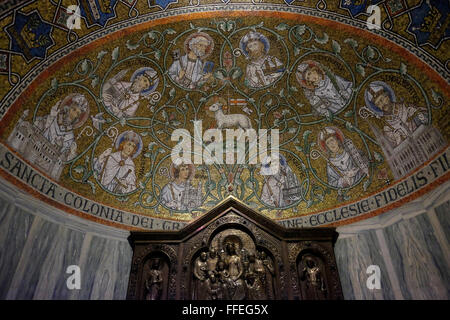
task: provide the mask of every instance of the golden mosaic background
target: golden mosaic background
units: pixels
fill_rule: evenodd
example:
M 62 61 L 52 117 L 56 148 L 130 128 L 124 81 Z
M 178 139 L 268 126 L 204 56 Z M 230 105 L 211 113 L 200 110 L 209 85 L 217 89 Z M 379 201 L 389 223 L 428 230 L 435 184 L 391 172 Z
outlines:
M 86 155 L 65 166 L 56 183 L 92 201 L 133 213 L 184 221 L 189 221 L 211 208 L 230 194 L 272 219 L 285 219 L 330 209 L 343 203 L 350 203 L 383 189 L 394 183 L 396 179 L 369 124 L 382 128 L 382 122 L 373 118 L 363 119 L 358 112 L 365 106 L 364 93 L 372 81 L 382 81 L 388 83 L 394 91 L 398 101 L 426 108 L 430 119 L 429 126 L 438 129 L 446 143 L 450 138 L 448 108 L 448 73 L 440 75 L 420 59 L 400 46 L 368 31 L 326 19 L 291 13 L 254 11 L 231 11 L 211 12 L 206 11 L 182 15 L 146 22 L 111 33 L 72 52 L 53 64 L 29 86 L 2 119 L 1 141 L 5 144 L 26 108 L 31 111 L 24 120 L 32 123 L 35 118 L 48 115 L 55 103 L 72 93 L 84 93 L 87 87 L 93 95 L 86 94 L 90 110 L 89 118 L 82 127 L 74 130 L 77 144 L 77 154 L 87 149 Z M 204 109 L 213 96 L 244 99 L 253 111 L 250 116 L 253 127 L 269 128 L 278 122 L 285 131 L 280 136 L 280 143 L 290 141 L 281 152 L 298 180 L 304 183 L 304 198 L 292 207 L 272 207 L 260 200 L 264 179 L 258 168 L 223 166 L 197 167 L 191 183 L 195 187 L 202 181 L 204 198 L 201 205 L 190 210 L 173 210 L 158 204 L 161 189 L 172 180 L 167 174 L 170 169 L 170 149 L 175 145 L 168 134 L 176 127 L 188 129 L 193 135 L 192 120 L 202 120 L 204 129 L 217 127 L 215 117 Z M 93 117 L 101 112 L 109 119 L 102 129 L 107 130 L 114 122 L 119 134 L 131 129 L 142 136 L 143 150 L 134 161 L 137 191 L 122 196 L 106 192 L 92 174 L 85 179 L 87 171 L 92 169 L 91 161 L 108 148 L 114 149 L 114 141 L 94 129 Z M 369 160 L 370 177 L 362 177 L 358 184 L 341 190 L 327 186 L 327 166 L 324 158 L 312 159 L 304 147 L 317 148 L 317 135 L 326 127 L 338 127 Z M 244 83 L 248 61 L 243 54 L 235 54 L 233 68 L 239 69 L 242 74 L 228 82 L 218 73 L 218 69 L 225 69 L 224 51 L 233 52 L 228 45 L 221 48 L 225 38 L 234 48 L 239 48 L 239 42 L 250 30 L 264 34 L 270 43 L 270 49 L 266 54 L 278 58 L 289 71 L 263 90 L 248 87 Z M 358 90 L 347 105 L 335 115 L 323 116 L 312 114 L 312 107 L 296 78 L 295 70 L 300 63 L 308 60 L 316 60 L 334 74 L 353 82 Z M 105 110 L 101 100 L 101 85 L 122 70 L 128 70 L 123 79 L 130 79 L 134 71 L 142 67 L 150 67 L 157 71 L 159 82 L 156 90 L 162 95 L 159 101 L 151 103 L 146 99 L 139 99 L 135 120 L 120 121 Z M 177 86 L 166 72 L 173 62 L 170 50 L 177 49 L 184 55 L 184 41 L 190 35 L 198 32 L 199 28 L 214 40 L 214 50 L 207 60 L 214 63 L 215 84 L 198 91 Z M 117 2 L 115 9 L 116 17 L 108 21 L 105 28 L 138 15 L 161 12 L 183 7 L 195 8 L 184 1 L 172 3 L 165 9 L 158 6 L 150 7 L 147 1 L 138 0 L 132 9 L 122 1 Z M 0 99 L 13 89 L 18 75 L 22 78 L 41 63 L 43 59 L 35 59 L 28 64 L 20 54 L 10 54 L 12 74 L 0 74 Z M 410 16 L 390 17 L 386 6 L 382 6 L 382 22 L 391 19 L 391 32 L 413 42 L 415 38 L 406 31 Z M 19 9 L 24 15 L 37 10 L 44 21 L 54 21 L 55 5 L 52 1 L 36 1 Z M 303 1 L 294 4 L 322 12 L 331 12 L 349 16 L 348 10 L 339 8 L 339 1 Z M 48 49 L 46 56 L 50 56 L 69 43 L 73 33 L 53 27 L 52 38 L 55 44 Z M 429 45 L 420 47 L 445 67 L 450 55 L 448 41 L 444 40 L 436 50 Z M 82 21 L 82 28 L 74 32 L 81 39 L 100 30 L 100 26 L 89 27 Z M 10 39 L 4 31 L 0 36 L 0 50 L 10 48 Z M 4 29 L 13 23 L 13 13 L 0 20 L 0 28 Z M 230 113 L 244 114 L 239 106 L 228 106 Z M 204 197 L 208 183 L 215 183 L 210 196 Z M 149 125 L 153 121 L 158 123 L 152 130 L 136 127 Z M 406 1 L 410 9 L 421 1 Z M 282 103 L 278 108 L 273 104 L 277 95 Z M 202 1 L 200 5 L 215 3 L 225 6 L 222 2 Z M 354 21 L 365 21 L 368 17 L 359 15 Z M 295 31 L 302 42 L 293 41 Z M 61 1 L 62 6 L 69 6 L 72 1 Z M 287 5 L 282 1 L 269 1 L 274 4 Z M 309 51 L 307 58 L 298 58 Z M 93 141 L 98 138 L 98 143 L 92 148 Z M 254 98 L 254 103 L 248 102 L 248 97 Z M 180 121 L 179 125 L 172 125 L 173 121 Z M 255 106 L 260 108 L 259 118 Z M 326 4 L 326 10 L 318 9 Z M 141 52 L 143 57 L 133 56 Z

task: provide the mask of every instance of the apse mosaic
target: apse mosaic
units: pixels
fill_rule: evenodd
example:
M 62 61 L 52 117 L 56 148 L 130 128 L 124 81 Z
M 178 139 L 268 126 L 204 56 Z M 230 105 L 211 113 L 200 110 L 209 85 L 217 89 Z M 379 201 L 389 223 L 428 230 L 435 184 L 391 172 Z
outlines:
M 448 180 L 448 144 L 449 138 L 448 79 L 448 3 L 437 1 L 337 1 L 232 2 L 124 1 L 29 1 L 19 5 L 11 1 L 0 22 L 4 30 L 0 39 L 1 123 L 0 174 L 5 179 L 50 205 L 88 219 L 126 229 L 177 229 L 197 218 L 231 196 L 262 214 L 288 227 L 303 227 L 344 224 L 379 214 L 416 198 Z M 172 161 L 171 152 L 180 141 L 171 137 L 176 129 L 186 129 L 192 137 L 192 156 L 206 154 L 216 146 L 227 147 L 225 141 L 208 135 L 208 129 L 219 129 L 225 138 L 227 129 L 279 130 L 279 152 L 261 157 L 257 163 L 203 163 Z M 380 30 L 367 29 L 368 5 L 378 5 L 382 12 Z M 250 146 L 235 144 L 229 150 L 232 156 L 249 158 Z M 279 171 L 269 171 L 274 156 L 280 162 Z

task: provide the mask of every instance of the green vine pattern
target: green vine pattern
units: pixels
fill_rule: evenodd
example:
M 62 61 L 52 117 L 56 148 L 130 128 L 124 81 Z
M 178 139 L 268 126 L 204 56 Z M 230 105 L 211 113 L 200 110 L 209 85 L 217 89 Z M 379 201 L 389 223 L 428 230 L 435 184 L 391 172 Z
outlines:
M 54 77 L 50 87 L 41 97 L 34 112 L 34 120 L 44 99 L 57 93 L 59 88 L 69 87 L 86 93 L 95 101 L 97 113 L 104 113 L 104 121 L 97 130 L 89 126 L 83 128 L 76 138 L 90 139 L 90 144 L 73 159 L 65 164 L 69 166 L 68 175 L 73 182 L 90 186 L 93 194 L 104 192 L 113 195 L 118 201 L 129 202 L 131 196 L 138 194 L 137 200 L 133 205 L 159 214 L 162 207 L 170 212 L 197 214 L 205 211 L 231 194 L 253 208 L 260 210 L 276 211 L 292 209 L 294 213 L 302 202 L 308 209 L 320 203 L 335 190 L 344 201 L 349 199 L 349 191 L 362 183 L 366 191 L 373 182 L 374 171 L 385 161 L 382 155 L 370 149 L 369 145 L 378 143 L 369 133 L 361 130 L 358 125 L 358 112 L 356 98 L 365 84 L 380 73 L 398 74 L 418 86 L 424 98 L 431 122 L 431 110 L 441 108 L 443 104 L 442 95 L 432 89 L 431 96 L 435 104 L 431 103 L 427 94 L 418 81 L 408 74 L 407 67 L 403 62 L 398 68 L 385 69 L 379 66 L 380 62 L 392 62 L 375 46 L 371 45 L 361 48 L 356 40 L 348 38 L 341 43 L 330 39 L 326 33 L 318 34 L 305 24 L 291 25 L 282 22 L 273 29 L 264 26 L 262 22 L 255 25 L 238 27 L 242 22 L 238 20 L 215 20 L 208 26 L 197 26 L 192 22 L 180 34 L 169 27 L 161 32 L 152 30 L 144 34 L 137 42 L 127 41 L 125 47 L 117 47 L 110 52 L 101 50 L 94 61 L 82 58 L 66 76 L 79 78 L 70 82 L 60 82 Z M 188 211 L 178 211 L 165 206 L 160 199 L 161 187 L 154 181 L 157 176 L 168 176 L 167 169 L 164 165 L 170 158 L 171 147 L 167 144 L 174 129 L 190 127 L 192 121 L 202 119 L 205 103 L 212 97 L 223 95 L 230 92 L 247 100 L 249 106 L 254 112 L 257 129 L 279 129 L 280 136 L 287 137 L 280 145 L 280 152 L 297 164 L 301 195 L 298 200 L 283 207 L 276 207 L 265 204 L 260 197 L 261 184 L 257 177 L 258 165 L 196 165 L 197 171 L 205 181 L 203 188 L 202 205 Z M 345 188 L 337 188 L 328 184 L 325 178 L 319 176 L 310 157 L 316 145 L 312 136 L 311 126 L 326 122 L 357 134 L 363 143 L 369 162 L 369 176 L 364 175 L 352 186 Z M 325 55 L 343 65 L 352 77 L 353 91 L 345 107 L 339 111 L 307 121 L 313 114 L 305 112 L 305 105 L 298 101 L 298 89 L 290 76 L 300 62 L 313 54 Z M 121 130 L 135 130 L 143 137 L 148 136 L 153 140 L 140 156 L 148 159 L 150 164 L 135 190 L 126 194 L 115 194 L 102 186 L 93 168 L 93 163 L 99 141 L 109 138 L 113 144 Z M 149 117 L 118 118 L 104 105 L 101 89 L 114 70 L 133 60 L 144 61 L 159 73 L 159 90 L 148 98 Z M 194 32 L 203 32 L 214 36 L 216 47 L 219 43 L 218 53 L 220 62 L 213 72 L 213 80 L 207 89 L 187 89 L 174 82 L 167 73 L 170 63 L 170 52 L 180 45 L 181 39 Z M 243 80 L 244 71 L 238 66 L 237 61 L 242 54 L 241 50 L 233 45 L 235 39 L 241 34 L 250 31 L 264 33 L 275 39 L 286 67 L 281 76 L 268 86 L 257 88 L 246 87 Z M 352 67 L 341 55 L 342 50 L 352 50 L 359 60 Z M 109 62 L 111 66 L 100 75 L 99 67 Z M 225 65 L 224 53 L 229 51 L 231 64 Z M 220 179 L 215 182 L 212 177 L 212 171 L 218 172 Z M 356 73 L 363 79 L 360 83 L 356 83 Z M 271 121 L 269 115 L 277 114 L 276 120 Z M 288 144 L 294 144 L 295 151 L 288 148 Z

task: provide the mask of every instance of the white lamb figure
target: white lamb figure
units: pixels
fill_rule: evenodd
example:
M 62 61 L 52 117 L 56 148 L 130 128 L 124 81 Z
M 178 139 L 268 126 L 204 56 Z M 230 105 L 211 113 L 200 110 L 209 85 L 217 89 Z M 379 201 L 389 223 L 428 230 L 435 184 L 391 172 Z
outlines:
M 236 114 L 224 115 L 222 108 L 223 104 L 216 102 L 209 107 L 210 111 L 214 112 L 215 117 L 218 129 L 238 127 L 244 129 L 251 129 L 252 127 L 250 119 L 246 116 L 242 114 Z

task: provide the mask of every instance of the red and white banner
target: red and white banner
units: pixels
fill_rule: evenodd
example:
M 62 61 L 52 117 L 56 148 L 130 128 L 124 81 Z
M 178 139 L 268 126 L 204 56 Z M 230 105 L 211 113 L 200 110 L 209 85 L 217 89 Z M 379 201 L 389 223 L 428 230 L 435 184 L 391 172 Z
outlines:
M 229 105 L 232 106 L 246 106 L 247 104 L 247 103 L 246 99 L 229 98 Z

